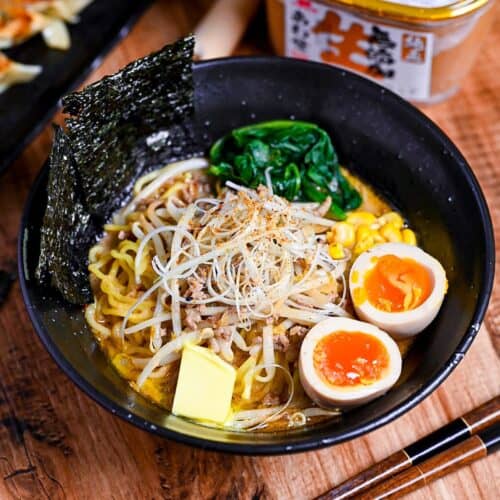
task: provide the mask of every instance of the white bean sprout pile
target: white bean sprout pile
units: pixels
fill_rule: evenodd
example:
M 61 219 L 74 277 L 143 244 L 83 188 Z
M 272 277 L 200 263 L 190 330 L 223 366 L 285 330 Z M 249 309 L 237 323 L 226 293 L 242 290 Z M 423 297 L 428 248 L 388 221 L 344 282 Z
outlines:
M 130 252 L 128 263 L 133 283 L 127 282 L 128 290 L 145 284 L 145 275 L 153 270 L 156 277 L 127 310 L 120 321 L 119 336 L 123 341 L 147 336 L 149 356 L 135 357 L 135 366 L 141 368 L 134 383 L 139 391 L 149 380 L 164 374 L 165 367 L 177 361 L 186 342 L 204 345 L 237 369 L 231 426 L 238 429 L 256 429 L 264 427 L 271 421 L 285 419 L 289 426 L 303 426 L 309 416 L 332 415 L 336 413 L 316 408 L 299 387 L 297 362 L 301 339 L 310 326 L 331 316 L 347 316 L 345 274 L 347 258 L 335 261 L 330 257 L 325 234 L 336 222 L 321 216 L 317 204 L 293 203 L 273 194 L 270 186 L 252 190 L 227 181 L 216 197 L 202 196 L 187 204 L 178 193 L 194 182 L 209 182 L 192 172 L 206 167 L 206 160 L 195 159 L 175 164 L 143 178 L 136 187 L 135 198 L 116 218 L 117 227 L 130 227 L 129 239 L 137 245 L 136 253 Z M 149 301 L 155 304 L 151 314 L 132 321 Z M 139 210 L 147 213 L 147 224 L 130 215 Z M 172 194 L 157 200 L 166 184 Z

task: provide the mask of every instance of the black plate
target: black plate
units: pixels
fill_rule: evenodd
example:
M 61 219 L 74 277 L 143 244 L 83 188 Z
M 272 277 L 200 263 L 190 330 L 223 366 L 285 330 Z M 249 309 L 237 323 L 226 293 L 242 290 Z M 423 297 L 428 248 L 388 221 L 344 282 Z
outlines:
M 95 0 L 80 15 L 80 23 L 69 26 L 71 37 L 71 48 L 65 52 L 48 48 L 39 34 L 21 45 L 5 51 L 7 55 L 18 62 L 29 64 L 40 64 L 43 68 L 42 73 L 30 83 L 13 86 L 0 95 L 0 173 L 10 165 L 54 113 L 60 97 L 76 87 L 99 64 L 102 57 L 119 40 L 126 35 L 133 24 L 151 2 L 150 0 L 129 1 L 119 0 Z
M 338 421 L 283 433 L 241 433 L 208 428 L 168 414 L 134 392 L 109 366 L 85 324 L 81 309 L 70 306 L 51 290 L 39 287 L 32 279 L 38 258 L 40 221 L 45 207 L 47 166 L 34 185 L 22 222 L 19 251 L 21 288 L 30 316 L 41 340 L 60 366 L 77 385 L 107 409 L 143 429 L 168 438 L 209 449 L 252 454 L 286 453 L 315 449 L 354 438 L 385 424 L 406 412 L 431 393 L 461 361 L 476 335 L 486 310 L 494 276 L 494 242 L 490 216 L 479 186 L 469 166 L 454 145 L 434 124 L 416 109 L 395 95 L 373 83 L 334 67 L 288 59 L 272 58 L 236 58 L 200 63 L 195 66 L 196 108 L 195 124 L 207 146 L 231 128 L 262 120 L 293 117 L 318 123 L 330 133 L 343 162 L 383 192 L 405 214 L 418 233 L 422 247 L 441 261 L 449 277 L 449 291 L 439 315 L 426 332 L 420 335 L 406 362 L 400 383 L 384 396 L 347 414 Z

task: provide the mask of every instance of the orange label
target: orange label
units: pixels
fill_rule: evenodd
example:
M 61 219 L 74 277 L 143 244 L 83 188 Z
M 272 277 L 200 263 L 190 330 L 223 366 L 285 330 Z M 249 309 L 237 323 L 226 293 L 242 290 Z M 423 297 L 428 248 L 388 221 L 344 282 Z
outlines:
M 425 63 L 426 59 L 426 45 L 427 41 L 426 37 L 421 35 L 404 33 L 402 37 L 402 41 L 401 54 L 402 60 L 407 62 L 420 64 Z
M 365 51 L 362 47 L 359 42 L 364 41 L 368 42 L 369 37 L 364 33 L 364 29 L 362 25 L 358 23 L 352 23 L 346 32 L 340 28 L 341 17 L 336 11 L 327 11 L 325 17 L 315 25 L 312 31 L 316 34 L 329 34 L 334 36 L 327 41 L 327 49 L 321 52 L 321 58 L 323 62 L 344 66 L 363 73 L 369 73 L 369 66 L 364 64 L 356 63 L 352 56 L 357 54 L 363 57 L 365 56 Z
M 429 96 L 432 61 L 433 34 L 429 33 L 408 31 L 387 25 L 382 22 L 373 23 L 351 12 L 313 0 L 285 0 L 285 21 L 286 55 L 297 58 L 318 61 L 343 67 L 367 77 L 407 98 L 424 99 Z

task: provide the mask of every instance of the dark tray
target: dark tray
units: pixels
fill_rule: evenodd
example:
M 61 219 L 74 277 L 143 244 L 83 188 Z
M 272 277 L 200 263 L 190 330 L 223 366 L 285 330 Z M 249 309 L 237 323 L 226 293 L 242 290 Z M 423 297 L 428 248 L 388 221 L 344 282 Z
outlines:
M 125 35 L 147 7 L 151 4 L 151 0 L 95 0 L 80 15 L 80 23 L 69 26 L 72 44 L 68 52 L 51 49 L 45 45 L 41 35 L 36 36 L 23 44 L 5 51 L 7 55 L 18 62 L 41 65 L 43 69 L 42 73 L 30 83 L 15 86 L 0 95 L 0 173 L 11 164 L 35 135 L 39 132 L 56 110 L 60 97 L 76 87 L 100 62 L 102 57 Z

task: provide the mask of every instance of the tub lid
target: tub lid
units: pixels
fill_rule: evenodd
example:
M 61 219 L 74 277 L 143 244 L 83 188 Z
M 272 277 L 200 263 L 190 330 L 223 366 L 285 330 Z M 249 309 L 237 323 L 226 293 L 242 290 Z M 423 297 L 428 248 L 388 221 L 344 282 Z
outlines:
M 402 18 L 425 21 L 445 20 L 461 16 L 472 12 L 487 4 L 491 0 L 329 0 L 328 3 L 336 3 L 366 9 L 390 17 Z

